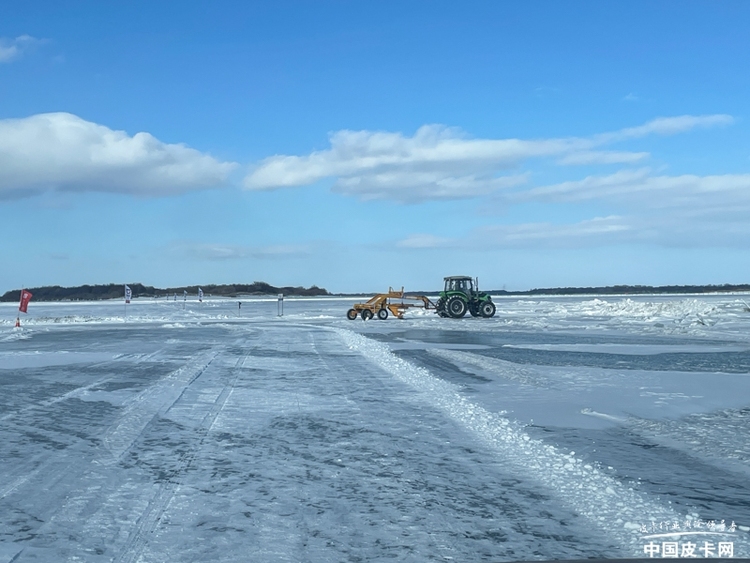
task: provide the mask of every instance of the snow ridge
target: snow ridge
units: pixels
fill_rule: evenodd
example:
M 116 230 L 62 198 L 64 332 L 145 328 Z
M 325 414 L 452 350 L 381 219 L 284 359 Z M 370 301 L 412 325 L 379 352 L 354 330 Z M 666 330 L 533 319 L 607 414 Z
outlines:
M 531 438 L 518 423 L 482 408 L 461 395 L 457 386 L 433 376 L 428 371 L 394 355 L 386 345 L 347 330 L 335 329 L 350 349 L 361 354 L 390 374 L 419 391 L 428 402 L 443 411 L 482 441 L 507 463 L 513 465 L 519 473 L 530 477 L 547 487 L 556 496 L 607 534 L 608 539 L 615 541 L 634 556 L 643 556 L 643 541 L 639 533 L 640 525 L 652 522 L 683 521 L 687 518 L 698 518 L 697 514 L 683 515 L 608 475 L 601 468 L 590 465 L 575 457 L 575 452 L 564 453 L 540 440 Z M 735 554 L 739 545 L 735 540 Z

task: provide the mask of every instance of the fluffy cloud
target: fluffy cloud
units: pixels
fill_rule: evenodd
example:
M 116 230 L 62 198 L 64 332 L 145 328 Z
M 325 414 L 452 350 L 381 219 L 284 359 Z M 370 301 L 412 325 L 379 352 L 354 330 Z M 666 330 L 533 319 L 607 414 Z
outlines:
M 507 171 L 532 158 L 557 158 L 557 163 L 563 165 L 588 165 L 638 162 L 650 156 L 644 152 L 608 151 L 596 150 L 604 145 L 654 134 L 665 135 L 680 133 L 698 127 L 725 125 L 732 122 L 732 117 L 724 115 L 661 117 L 640 126 L 586 138 L 567 138 L 530 140 L 512 139 L 469 139 L 459 130 L 437 125 L 422 126 L 411 138 L 399 133 L 363 131 L 340 131 L 330 136 L 330 148 L 303 156 L 276 155 L 263 160 L 245 178 L 245 188 L 252 190 L 265 190 L 309 185 L 327 178 L 334 178 L 333 191 L 366 199 L 389 199 L 406 202 L 474 197 L 521 184 L 527 180 L 527 176 L 519 173 L 508 175 Z
M 750 233 L 750 174 L 654 176 L 648 168 L 634 170 L 622 170 L 606 176 L 590 176 L 581 180 L 540 187 L 504 195 L 505 202 L 573 203 L 591 202 L 618 210 L 618 214 L 565 224 L 538 223 L 486 226 L 461 239 L 446 239 L 430 234 L 416 234 L 397 243 L 399 247 L 417 249 L 441 247 L 483 248 L 532 247 L 587 247 L 626 243 L 646 243 L 674 247 L 744 247 Z
M 734 122 L 733 116 L 722 114 L 696 116 L 687 115 L 654 119 L 640 126 L 623 129 L 619 131 L 600 135 L 595 138 L 597 142 L 612 142 L 643 137 L 654 134 L 663 136 L 682 133 L 697 128 L 704 128 L 729 125 Z
M 389 199 L 408 203 L 428 200 L 449 199 L 486 195 L 500 189 L 525 184 L 528 180 L 528 174 L 511 175 L 495 177 L 486 172 L 457 177 L 434 171 L 390 170 L 374 174 L 362 174 L 339 179 L 332 188 L 334 192 L 350 195 L 358 195 L 362 200 Z
M 280 259 L 304 257 L 310 254 L 311 248 L 306 245 L 281 245 L 259 246 L 249 246 L 203 243 L 194 243 L 184 242 L 173 246 L 179 251 L 194 259 L 217 261 L 246 259 L 250 258 L 257 259 Z
M 466 139 L 459 130 L 437 125 L 428 125 L 420 128 L 413 137 L 406 137 L 399 133 L 360 131 L 340 131 L 330 137 L 330 150 L 314 152 L 307 156 L 276 156 L 265 159 L 245 180 L 246 188 L 258 190 L 308 185 L 329 177 L 339 177 L 338 190 L 344 193 L 362 193 L 359 185 L 382 186 L 382 179 L 405 179 L 409 187 L 437 185 L 441 182 L 467 178 L 491 179 L 494 171 L 513 167 L 523 160 L 532 157 L 551 156 L 569 152 L 578 147 L 583 148 L 586 142 L 574 139 L 561 139 L 530 141 L 511 139 L 502 140 Z M 453 197 L 461 197 L 461 191 L 456 186 L 450 189 Z
M 144 132 L 130 136 L 122 131 L 114 131 L 102 125 L 86 121 L 69 113 L 38 114 L 27 118 L 0 120 L 0 194 L 15 197 L 45 190 L 116 192 L 146 196 L 163 196 L 224 185 L 230 173 L 237 165 L 233 163 L 219 161 L 210 156 L 181 144 L 167 144 Z
M 412 235 L 396 243 L 396 247 L 412 249 L 447 248 L 479 249 L 533 247 L 560 247 L 604 244 L 644 238 L 644 234 L 627 218 L 619 216 L 595 217 L 573 224 L 532 223 L 486 226 L 476 230 L 468 236 L 455 239 L 444 238 L 429 234 L 418 234 Z
M 726 210 L 740 207 L 744 210 L 750 209 L 750 174 L 733 174 L 704 176 L 690 175 L 669 176 L 665 175 L 652 176 L 649 168 L 634 170 L 623 170 L 613 174 L 604 176 L 590 176 L 581 180 L 534 188 L 508 196 L 510 201 L 551 201 L 574 202 L 597 200 L 629 204 L 634 207 L 652 209 L 678 208 L 693 209 L 697 213 L 704 214 L 712 209 Z
M 25 51 L 42 42 L 43 41 L 27 35 L 22 35 L 14 39 L 0 38 L 0 63 L 8 63 L 20 57 Z
M 598 244 L 620 240 L 624 237 L 633 238 L 635 231 L 625 218 L 618 216 L 608 216 L 595 218 L 571 224 L 530 223 L 517 225 L 507 225 L 484 227 L 478 234 L 480 240 L 487 246 L 513 247 L 522 246 L 565 246 L 593 240 Z
M 629 164 L 638 162 L 649 157 L 649 153 L 645 152 L 600 151 L 579 151 L 568 154 L 556 161 L 561 165 L 584 165 L 607 164 Z

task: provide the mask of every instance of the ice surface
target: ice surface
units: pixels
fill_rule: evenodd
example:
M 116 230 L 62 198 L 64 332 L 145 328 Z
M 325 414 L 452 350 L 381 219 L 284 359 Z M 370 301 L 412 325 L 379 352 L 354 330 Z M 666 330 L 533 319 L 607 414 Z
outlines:
M 222 300 L 192 301 L 136 300 L 130 303 L 32 303 L 21 330 L 14 329 L 15 306 L 0 304 L 0 561 L 467 561 L 642 556 L 648 530 L 663 524 L 721 522 L 741 525 L 735 532 L 711 530 L 711 541 L 733 541 L 736 555 L 750 555 L 746 527 L 750 522 L 750 398 L 750 317 L 742 296 L 722 296 L 498 299 L 495 319 L 442 319 L 423 311 L 410 311 L 404 320 L 345 321 L 344 314 L 356 299 L 285 299 L 283 317 L 278 317 L 276 299 Z

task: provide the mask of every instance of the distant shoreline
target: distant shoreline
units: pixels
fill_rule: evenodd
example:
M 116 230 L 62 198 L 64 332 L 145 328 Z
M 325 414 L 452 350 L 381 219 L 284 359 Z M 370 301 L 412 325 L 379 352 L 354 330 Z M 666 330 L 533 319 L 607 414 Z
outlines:
M 660 286 L 624 285 L 592 287 L 537 288 L 529 290 L 514 291 L 500 290 L 484 290 L 480 286 L 480 290 L 495 296 L 565 296 L 588 295 L 662 295 L 685 294 L 710 294 L 721 293 L 750 292 L 750 284 L 724 284 L 722 285 L 680 285 Z M 437 295 L 439 291 L 431 290 L 429 291 L 404 291 L 408 295 Z M 337 293 L 330 295 L 342 297 L 354 297 L 373 294 L 353 293 Z
M 173 298 L 176 293 L 178 300 L 183 298 L 185 291 L 190 296 L 196 297 L 199 286 L 207 297 L 244 297 L 275 296 L 282 293 L 285 297 L 327 297 L 358 298 L 375 294 L 375 292 L 341 293 L 331 293 L 314 285 L 308 288 L 287 286 L 276 287 L 264 282 L 255 282 L 251 284 L 234 284 L 191 286 L 185 286 L 173 288 L 158 288 L 137 283 L 128 284 L 131 289 L 133 299 L 142 298 Z M 750 292 L 750 284 L 724 284 L 722 285 L 679 285 L 661 286 L 623 285 L 592 287 L 537 288 L 523 291 L 485 290 L 489 294 L 497 296 L 567 296 L 590 295 L 665 295 L 688 294 L 714 294 Z M 68 301 L 98 301 L 124 298 L 124 284 L 108 284 L 104 285 L 85 285 L 72 287 L 50 286 L 27 288 L 33 295 L 33 300 L 37 302 Z M 0 302 L 12 302 L 20 300 L 20 289 L 8 291 L 0 297 Z M 405 291 L 406 295 L 437 295 L 440 291 L 435 289 L 427 291 Z
M 206 297 L 228 297 L 274 295 L 282 294 L 286 296 L 327 296 L 331 294 L 327 291 L 314 285 L 308 288 L 287 286 L 281 287 L 273 286 L 264 282 L 254 282 L 250 284 L 227 284 L 217 285 L 213 284 L 175 287 L 171 288 L 158 288 L 137 283 L 131 283 L 127 284 L 131 290 L 133 299 L 142 298 L 171 298 L 175 295 L 182 299 L 186 291 L 189 296 L 197 296 L 199 287 Z M 33 300 L 37 302 L 68 301 L 93 301 L 117 299 L 124 299 L 124 290 L 125 284 L 106 284 L 102 285 L 85 285 L 72 287 L 50 286 L 27 288 L 33 295 Z M 0 302 L 20 301 L 20 289 L 8 291 L 0 297 Z

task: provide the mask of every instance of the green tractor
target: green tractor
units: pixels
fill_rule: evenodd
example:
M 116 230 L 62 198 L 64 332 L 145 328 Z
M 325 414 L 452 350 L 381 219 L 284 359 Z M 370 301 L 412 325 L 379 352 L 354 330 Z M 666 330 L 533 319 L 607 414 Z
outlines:
M 462 318 L 468 312 L 475 317 L 489 318 L 495 316 L 496 308 L 489 294 L 478 291 L 478 282 L 467 276 L 451 276 L 444 278 L 445 288 L 439 295 L 439 299 L 436 305 L 437 313 L 442 317 Z

